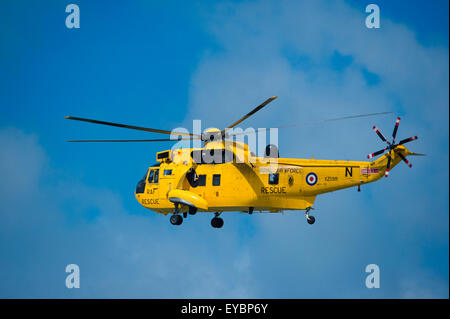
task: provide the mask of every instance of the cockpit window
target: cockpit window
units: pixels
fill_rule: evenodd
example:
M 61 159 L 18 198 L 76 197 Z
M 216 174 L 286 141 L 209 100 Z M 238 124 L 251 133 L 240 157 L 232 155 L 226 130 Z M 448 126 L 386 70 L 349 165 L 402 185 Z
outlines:
M 147 177 L 149 170 L 148 168 L 145 174 L 142 178 L 141 180 L 144 180 L 144 182 Z
M 146 180 L 148 173 L 148 169 L 145 174 L 142 178 L 138 183 L 136 187 L 136 193 L 144 193 L 145 190 Z

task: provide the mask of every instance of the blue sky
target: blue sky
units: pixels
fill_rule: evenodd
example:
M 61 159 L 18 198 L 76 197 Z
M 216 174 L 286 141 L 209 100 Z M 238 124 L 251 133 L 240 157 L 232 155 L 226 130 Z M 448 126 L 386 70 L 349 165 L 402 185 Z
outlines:
M 448 1 L 377 1 L 381 12 L 381 28 L 368 30 L 364 25 L 366 1 L 314 1 L 158 2 L 135 0 L 119 6 L 98 1 L 79 1 L 82 28 L 70 31 L 64 25 L 66 3 L 59 1 L 5 1 L 0 12 L 0 143 L 2 147 L 0 162 L 0 298 L 43 298 L 116 297 L 125 298 L 227 298 L 449 298 L 448 191 L 448 69 Z M 199 214 L 185 221 L 181 227 L 172 227 L 167 218 L 146 210 L 135 201 L 132 191 L 147 167 L 155 162 L 155 152 L 170 148 L 171 144 L 69 144 L 64 141 L 73 138 L 153 138 L 150 134 L 66 121 L 63 116 L 72 115 L 167 129 L 183 126 L 190 128 L 193 119 L 202 119 L 205 126 L 224 127 L 273 94 L 280 97 L 246 124 L 255 127 L 269 127 L 355 114 L 390 111 L 396 115 L 279 131 L 281 157 L 363 160 L 382 145 L 370 128 L 375 124 L 389 135 L 397 114 L 402 116 L 399 137 L 419 136 L 419 140 L 409 145 L 411 150 L 429 154 L 424 158 L 411 158 L 413 169 L 401 164 L 392 171 L 390 178 L 363 187 L 360 194 L 354 188 L 320 196 L 316 202 L 316 225 L 306 224 L 302 211 L 271 215 L 224 214 L 224 229 L 211 229 L 209 214 Z M 81 289 L 65 289 L 65 265 L 77 263 L 81 270 Z M 381 289 L 365 288 L 365 265 L 378 263 L 381 273 Z

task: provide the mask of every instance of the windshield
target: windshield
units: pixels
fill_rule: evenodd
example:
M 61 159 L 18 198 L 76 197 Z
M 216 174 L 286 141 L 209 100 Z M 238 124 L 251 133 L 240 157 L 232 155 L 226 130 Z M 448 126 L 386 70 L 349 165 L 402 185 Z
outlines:
M 145 174 L 142 178 L 138 183 L 136 187 L 135 193 L 144 193 L 146 183 L 146 179 L 148 174 L 148 168 Z

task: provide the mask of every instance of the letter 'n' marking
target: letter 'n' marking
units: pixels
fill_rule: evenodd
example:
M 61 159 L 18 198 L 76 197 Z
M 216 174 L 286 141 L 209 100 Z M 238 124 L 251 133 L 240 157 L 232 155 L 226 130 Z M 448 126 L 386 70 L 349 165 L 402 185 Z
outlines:
M 352 177 L 352 173 L 353 167 L 346 167 L 345 170 L 345 174 L 346 178 L 348 176 Z

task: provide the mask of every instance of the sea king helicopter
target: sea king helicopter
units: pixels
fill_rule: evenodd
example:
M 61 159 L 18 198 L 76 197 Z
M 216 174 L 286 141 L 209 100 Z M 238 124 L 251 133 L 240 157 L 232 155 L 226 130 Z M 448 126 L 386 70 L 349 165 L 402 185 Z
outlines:
M 172 225 L 181 225 L 188 215 L 194 215 L 198 212 L 206 212 L 215 213 L 210 224 L 215 228 L 221 228 L 224 222 L 220 215 L 224 212 L 242 212 L 250 214 L 254 212 L 264 212 L 275 213 L 287 210 L 303 210 L 308 224 L 314 224 L 316 218 L 310 214 L 317 195 L 355 186 L 360 191 L 360 185 L 376 181 L 384 176 L 388 177 L 390 170 L 402 161 L 412 167 L 406 157 L 410 155 L 425 155 L 409 151 L 403 144 L 416 140 L 417 135 L 395 142 L 400 119 L 396 119 L 391 141 L 388 140 L 375 125 L 373 129 L 384 144 L 384 148 L 366 156 L 370 159 L 382 154 L 380 158 L 370 161 L 356 161 L 280 158 L 278 148 L 272 144 L 267 145 L 263 156 L 257 157 L 244 142 L 236 141 L 232 138 L 242 133 L 235 133 L 232 129 L 277 98 L 275 96 L 268 99 L 225 129 L 209 129 L 200 134 L 163 130 L 76 117 L 66 116 L 67 119 L 156 133 L 172 135 L 170 139 L 106 140 L 72 140 L 68 142 L 167 142 L 200 140 L 204 147 L 190 148 L 174 148 L 156 153 L 157 163 L 149 167 L 135 188 L 135 197 L 142 206 L 156 212 L 166 215 L 171 214 L 170 221 Z M 330 121 L 387 114 L 392 112 L 383 112 L 345 117 L 323 121 Z

